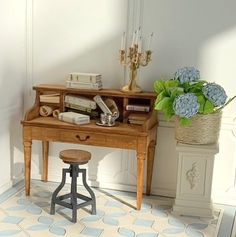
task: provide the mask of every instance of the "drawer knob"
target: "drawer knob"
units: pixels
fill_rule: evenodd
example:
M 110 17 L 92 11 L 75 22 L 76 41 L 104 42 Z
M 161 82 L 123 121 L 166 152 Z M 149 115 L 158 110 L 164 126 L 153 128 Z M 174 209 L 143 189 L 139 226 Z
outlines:
M 76 138 L 80 141 L 85 141 L 89 139 L 91 137 L 88 135 L 84 137 L 80 137 L 80 135 L 76 135 Z

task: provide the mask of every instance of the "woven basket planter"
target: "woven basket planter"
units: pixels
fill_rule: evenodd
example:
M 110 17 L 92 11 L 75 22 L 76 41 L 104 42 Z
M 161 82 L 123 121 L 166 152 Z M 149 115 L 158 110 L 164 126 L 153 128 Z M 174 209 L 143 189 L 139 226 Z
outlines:
M 194 116 L 191 120 L 192 121 L 190 125 L 186 126 L 181 126 L 179 123 L 179 119 L 175 119 L 175 136 L 176 140 L 182 143 L 189 144 L 210 144 L 217 143 L 218 141 L 221 122 L 221 118 L 222 112 L 217 113 L 205 115 L 198 115 Z

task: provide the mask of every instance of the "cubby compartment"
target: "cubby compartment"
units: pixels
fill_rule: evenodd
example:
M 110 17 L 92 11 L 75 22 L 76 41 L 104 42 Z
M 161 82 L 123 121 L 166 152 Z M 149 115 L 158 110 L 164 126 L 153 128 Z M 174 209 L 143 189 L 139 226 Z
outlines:
M 89 115 L 91 119 L 98 120 L 103 112 L 97 104 L 95 109 L 93 106 L 89 107 L 89 103 L 95 103 L 93 98 L 98 94 L 105 103 L 109 99 L 109 102 L 114 101 L 115 105 L 119 112 L 119 116 L 116 121 L 123 123 L 130 123 L 133 125 L 144 125 L 149 119 L 153 112 L 153 106 L 156 98 L 156 94 L 152 92 L 130 93 L 125 93 L 118 90 L 107 89 L 97 90 L 91 90 L 77 89 L 67 88 L 62 85 L 40 85 L 33 88 L 36 90 L 36 106 L 40 107 L 43 106 L 50 106 L 53 110 L 57 109 L 61 112 L 72 111 Z M 74 101 L 80 101 L 79 106 L 73 106 Z

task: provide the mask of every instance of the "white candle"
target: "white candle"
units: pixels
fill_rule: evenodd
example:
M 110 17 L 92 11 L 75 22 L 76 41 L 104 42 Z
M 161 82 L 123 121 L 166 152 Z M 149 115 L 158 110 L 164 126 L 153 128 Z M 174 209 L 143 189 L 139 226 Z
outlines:
M 132 39 L 131 47 L 134 47 L 136 36 L 136 31 L 134 31 Z
M 121 50 L 124 50 L 125 48 L 125 37 L 126 33 L 124 32 L 123 32 L 121 40 Z
M 141 53 L 142 51 L 142 38 L 140 35 L 138 42 L 138 53 Z
M 139 27 L 137 31 L 135 42 L 135 44 L 138 44 L 139 38 L 141 35 L 141 27 Z
M 152 32 L 149 37 L 148 45 L 147 50 L 151 50 L 151 41 L 152 43 L 153 32 Z

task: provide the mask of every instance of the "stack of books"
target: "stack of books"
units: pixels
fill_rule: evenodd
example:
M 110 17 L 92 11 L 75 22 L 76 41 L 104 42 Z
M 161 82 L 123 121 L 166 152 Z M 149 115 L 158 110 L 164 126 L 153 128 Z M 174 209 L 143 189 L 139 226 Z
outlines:
M 77 112 L 83 114 L 90 115 L 88 116 L 94 117 L 98 116 L 98 112 L 94 110 L 97 108 L 96 103 L 94 100 L 84 97 L 80 96 L 76 96 L 68 95 L 66 96 L 65 97 L 65 106 L 66 106 L 68 111 Z
M 100 74 L 86 73 L 70 73 L 69 76 L 68 80 L 66 82 L 67 89 L 68 88 L 87 89 L 98 90 L 102 89 L 102 83 L 101 76 Z
M 87 115 L 82 114 L 73 112 L 62 112 L 64 113 L 59 113 L 58 118 L 59 120 L 70 123 L 77 124 L 77 125 L 86 124 L 90 123 L 90 117 Z
M 147 118 L 148 114 L 144 113 L 132 113 L 128 116 L 128 120 L 130 124 L 135 124 L 140 125 L 144 124 L 144 123 Z

